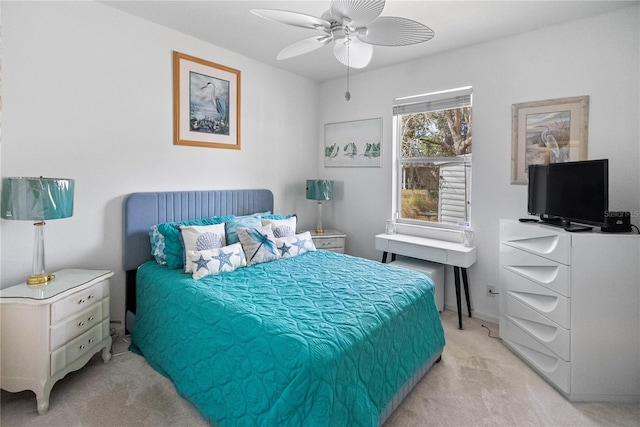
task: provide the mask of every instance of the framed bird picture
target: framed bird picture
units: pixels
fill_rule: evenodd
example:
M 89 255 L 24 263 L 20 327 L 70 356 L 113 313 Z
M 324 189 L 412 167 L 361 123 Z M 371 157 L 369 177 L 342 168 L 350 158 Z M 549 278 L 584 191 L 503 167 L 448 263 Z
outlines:
M 528 184 L 528 167 L 532 164 L 543 164 L 583 160 L 587 160 L 588 119 L 589 101 L 589 96 L 574 97 L 522 103 L 512 104 L 512 143 L 511 166 L 511 184 Z
M 173 69 L 174 85 L 173 89 L 174 107 L 174 144 L 215 148 L 240 149 L 240 104 L 241 82 L 240 71 L 178 52 L 173 52 Z

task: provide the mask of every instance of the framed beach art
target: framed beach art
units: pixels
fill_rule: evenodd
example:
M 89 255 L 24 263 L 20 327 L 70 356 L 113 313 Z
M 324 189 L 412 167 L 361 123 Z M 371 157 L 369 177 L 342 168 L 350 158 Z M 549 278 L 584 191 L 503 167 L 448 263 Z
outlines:
M 382 122 L 381 118 L 368 119 L 353 121 L 325 124 L 325 135 L 324 158 L 326 167 L 381 167 L 381 152 Z
M 589 96 L 573 97 L 522 103 L 512 105 L 512 135 L 511 184 L 528 184 L 528 166 L 532 164 L 542 164 L 583 160 L 587 160 L 588 115 Z
M 174 144 L 216 148 L 240 149 L 240 110 L 241 76 L 238 70 L 191 56 L 178 52 L 173 52 L 174 136 Z

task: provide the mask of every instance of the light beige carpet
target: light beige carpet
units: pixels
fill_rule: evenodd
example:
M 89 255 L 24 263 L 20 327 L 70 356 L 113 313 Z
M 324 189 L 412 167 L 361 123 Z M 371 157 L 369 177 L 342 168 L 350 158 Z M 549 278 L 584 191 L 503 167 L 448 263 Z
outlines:
M 441 363 L 435 365 L 388 420 L 384 427 L 444 426 L 640 426 L 640 404 L 586 403 L 570 403 L 515 356 L 497 339 L 489 337 L 489 330 L 481 325 L 489 326 L 492 336 L 497 335 L 497 325 L 475 319 L 463 318 L 465 330 L 457 330 L 457 314 L 446 310 L 442 315 L 447 342 Z M 1 427 L 20 426 L 45 426 L 49 427 L 86 426 L 206 426 L 206 422 L 192 405 L 177 395 L 171 383 L 147 365 L 142 357 L 126 352 L 127 344 L 120 339 L 114 344 L 114 358 L 105 365 L 97 355 L 81 370 L 70 374 L 55 385 L 52 391 L 49 411 L 43 415 L 37 415 L 35 397 L 32 392 L 9 393 L 3 390 L 0 397 L 0 423 Z

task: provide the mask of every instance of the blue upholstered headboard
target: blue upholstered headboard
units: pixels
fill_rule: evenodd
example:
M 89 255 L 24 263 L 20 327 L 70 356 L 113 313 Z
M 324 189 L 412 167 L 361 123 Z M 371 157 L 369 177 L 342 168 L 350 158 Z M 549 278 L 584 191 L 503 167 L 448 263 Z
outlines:
M 149 231 L 151 226 L 159 223 L 189 220 L 214 216 L 231 215 L 245 215 L 257 212 L 273 211 L 273 193 L 269 190 L 261 189 L 251 190 L 223 190 L 179 192 L 153 192 L 133 193 L 126 196 L 123 203 L 123 267 L 127 274 L 126 306 L 128 311 L 135 313 L 135 271 L 140 264 L 152 259 Z
M 208 191 L 132 193 L 125 197 L 123 209 L 124 214 L 123 225 L 124 234 L 123 243 L 123 266 L 125 271 L 134 270 L 141 264 L 152 259 L 149 232 L 151 226 L 159 223 L 189 220 L 224 215 L 245 215 L 257 212 L 273 211 L 273 193 L 269 190 L 257 189 L 255 190 L 224 190 Z

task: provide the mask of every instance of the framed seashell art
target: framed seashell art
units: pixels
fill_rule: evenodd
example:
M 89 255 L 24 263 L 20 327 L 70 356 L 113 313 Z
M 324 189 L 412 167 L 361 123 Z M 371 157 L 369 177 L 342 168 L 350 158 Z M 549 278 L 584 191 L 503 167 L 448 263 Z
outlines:
M 174 128 L 174 145 L 185 145 L 217 148 L 240 149 L 240 98 L 241 76 L 238 70 L 181 53 L 173 52 L 173 66 Z
M 362 120 L 325 124 L 325 144 L 324 151 L 325 167 L 381 167 L 382 117 Z

